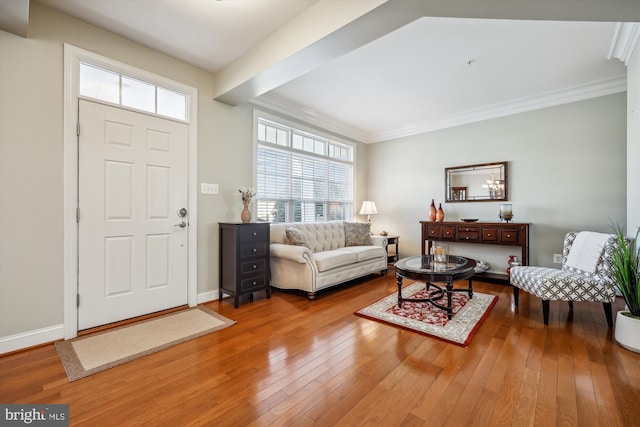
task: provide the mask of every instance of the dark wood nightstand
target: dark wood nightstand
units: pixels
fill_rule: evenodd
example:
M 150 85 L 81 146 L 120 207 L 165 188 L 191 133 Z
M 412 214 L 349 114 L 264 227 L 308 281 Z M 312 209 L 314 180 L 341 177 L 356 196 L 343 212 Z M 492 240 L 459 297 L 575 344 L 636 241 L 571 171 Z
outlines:
M 387 237 L 386 235 L 387 241 L 387 245 L 388 263 L 390 263 L 397 262 L 399 258 L 399 253 L 398 249 L 399 243 L 399 236 L 397 235 L 388 235 Z M 394 251 L 390 253 L 388 248 L 392 245 L 395 245 Z
M 240 296 L 249 294 L 251 299 L 253 292 L 265 290 L 268 299 L 271 295 L 270 280 L 270 223 L 219 223 L 220 256 L 219 273 L 219 300 L 226 293 L 234 297 L 234 307 L 238 308 Z

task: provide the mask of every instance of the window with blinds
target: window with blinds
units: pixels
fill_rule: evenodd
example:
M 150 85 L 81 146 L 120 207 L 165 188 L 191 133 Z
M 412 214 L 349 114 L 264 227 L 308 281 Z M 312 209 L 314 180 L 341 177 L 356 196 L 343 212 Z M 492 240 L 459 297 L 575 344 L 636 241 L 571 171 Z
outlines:
M 255 198 L 257 220 L 271 222 L 308 222 L 351 219 L 353 215 L 353 150 L 351 146 L 324 138 L 260 117 L 257 120 L 257 194 Z

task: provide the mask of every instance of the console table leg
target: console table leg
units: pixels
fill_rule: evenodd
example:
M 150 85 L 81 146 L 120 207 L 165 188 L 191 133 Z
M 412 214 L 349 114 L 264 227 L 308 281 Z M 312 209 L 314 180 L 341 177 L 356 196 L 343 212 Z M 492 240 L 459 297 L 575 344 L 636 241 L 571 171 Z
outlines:
M 469 294 L 469 298 L 473 298 L 472 280 L 472 278 L 469 278 L 468 280 L 469 284 L 468 291 L 469 289 L 468 296 Z

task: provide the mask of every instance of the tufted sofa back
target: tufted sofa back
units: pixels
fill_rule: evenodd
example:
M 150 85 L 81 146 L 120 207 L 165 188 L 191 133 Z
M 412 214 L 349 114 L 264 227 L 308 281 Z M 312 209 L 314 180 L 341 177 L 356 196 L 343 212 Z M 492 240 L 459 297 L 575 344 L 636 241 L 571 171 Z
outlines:
M 313 253 L 337 249 L 345 246 L 345 237 L 343 221 L 330 221 L 328 222 L 286 223 L 277 223 L 271 224 L 270 239 L 271 243 L 291 244 L 286 235 L 286 229 L 290 227 L 294 227 L 304 233 Z

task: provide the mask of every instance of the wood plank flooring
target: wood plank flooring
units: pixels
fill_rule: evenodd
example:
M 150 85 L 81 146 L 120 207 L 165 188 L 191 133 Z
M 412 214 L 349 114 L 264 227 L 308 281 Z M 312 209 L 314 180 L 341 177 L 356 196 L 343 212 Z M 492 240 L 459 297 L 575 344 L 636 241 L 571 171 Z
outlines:
M 269 299 L 258 293 L 254 302 L 245 301 L 235 310 L 231 298 L 205 305 L 239 323 L 231 327 L 69 384 L 53 344 L 0 357 L 0 403 L 70 403 L 71 426 L 205 425 L 216 426 L 491 426 L 563 425 L 576 426 L 640 426 L 640 356 L 614 343 L 613 330 L 608 330 L 602 305 L 576 302 L 571 314 L 566 303 L 551 302 L 549 327 L 543 326 L 541 301 L 521 291 L 519 309 L 513 307 L 511 287 L 474 281 L 474 290 L 500 297 L 467 349 L 353 315 L 355 311 L 396 290 L 392 269 L 386 277 L 373 276 L 318 294 L 316 301 L 308 301 L 303 295 L 278 291 Z M 614 305 L 614 312 L 624 306 L 620 299 Z

